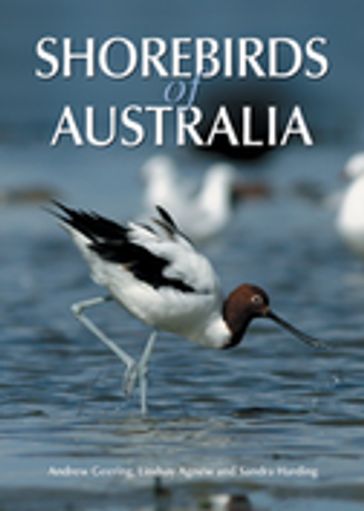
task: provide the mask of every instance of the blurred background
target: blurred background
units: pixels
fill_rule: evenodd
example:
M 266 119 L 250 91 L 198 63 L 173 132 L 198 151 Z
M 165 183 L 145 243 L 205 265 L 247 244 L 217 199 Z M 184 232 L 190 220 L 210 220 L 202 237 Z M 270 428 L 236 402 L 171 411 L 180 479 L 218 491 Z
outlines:
M 364 399 L 362 394 L 364 277 L 362 260 L 345 245 L 336 228 L 341 198 L 348 185 L 338 177 L 351 154 L 364 150 L 364 32 L 362 28 L 364 5 L 360 0 L 307 2 L 244 0 L 184 2 L 68 1 L 59 2 L 3 0 L 1 5 L 0 56 L 1 65 L 0 96 L 0 286 L 1 290 L 0 337 L 2 351 L 0 379 L 1 509 L 97 509 L 101 502 L 104 509 L 262 509 L 299 510 L 309 503 L 313 510 L 358 510 L 363 508 Z M 180 180 L 199 184 L 213 163 L 232 164 L 241 181 L 263 185 L 270 191 L 260 200 L 243 201 L 231 214 L 223 232 L 202 248 L 212 261 L 226 291 L 243 281 L 255 282 L 270 291 L 276 310 L 305 330 L 328 341 L 333 347 L 328 353 L 314 353 L 264 323 L 252 327 L 242 347 L 221 353 L 211 352 L 165 334 L 160 338 L 151 366 L 150 419 L 142 420 L 137 417 L 137 399 L 126 402 L 121 395 L 121 369 L 111 355 L 76 322 L 68 309 L 73 302 L 98 294 L 80 257 L 57 223 L 41 208 L 54 196 L 73 206 L 93 209 L 121 221 L 139 215 L 145 210 L 145 185 L 141 169 L 151 157 L 164 153 L 175 162 Z M 302 105 L 316 144 L 309 149 L 298 143 L 268 151 L 230 151 L 223 144 L 208 152 L 168 145 L 158 151 L 148 142 L 131 151 L 116 144 L 107 149 L 77 148 L 67 142 L 51 149 L 48 143 L 64 104 L 70 104 L 77 110 L 90 103 L 102 113 L 110 105 L 161 103 L 168 79 L 141 80 L 137 74 L 121 83 L 99 76 L 89 82 L 79 76 L 42 82 L 35 77 L 35 43 L 45 35 L 71 38 L 81 44 L 88 35 L 102 41 L 113 35 L 123 35 L 137 42 L 141 37 L 212 36 L 216 38 L 289 36 L 302 43 L 317 34 L 330 40 L 325 52 L 330 62 L 330 74 L 315 82 L 300 77 L 280 82 L 212 80 L 201 85 L 197 103 L 209 113 L 220 103 L 229 104 L 233 112 L 244 102 L 262 109 L 273 101 L 285 111 L 295 103 Z M 151 478 L 126 483 L 122 478 L 54 478 L 47 476 L 48 466 L 91 466 L 96 463 L 106 466 L 206 466 L 218 468 L 239 464 L 271 467 L 304 465 L 318 468 L 321 478 L 299 477 L 197 479 L 191 482 L 176 480 L 157 483 Z M 148 330 L 114 305 L 93 313 L 96 322 L 133 354 L 140 351 Z

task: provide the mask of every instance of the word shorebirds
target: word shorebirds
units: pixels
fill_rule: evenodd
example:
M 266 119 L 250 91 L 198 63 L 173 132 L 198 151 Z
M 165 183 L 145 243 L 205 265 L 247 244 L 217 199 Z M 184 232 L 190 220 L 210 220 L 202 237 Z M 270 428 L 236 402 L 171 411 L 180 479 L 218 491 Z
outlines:
M 205 173 L 199 189 L 195 190 L 191 181 L 181 178 L 172 159 L 164 155 L 150 157 L 142 167 L 142 176 L 145 184 L 144 197 L 145 206 L 148 213 L 154 210 L 155 204 L 159 204 L 171 214 L 184 234 L 195 243 L 204 243 L 221 233 L 231 220 L 238 203 L 247 199 L 257 199 L 269 196 L 270 192 L 268 186 L 258 182 L 246 182 L 238 179 L 236 171 L 231 165 L 221 162 L 213 164 Z
M 339 233 L 343 239 L 352 250 L 364 257 L 364 152 L 356 154 L 350 158 L 345 167 L 343 172 L 344 176 L 351 181 L 348 188 L 345 193 L 342 200 L 337 219 L 337 228 Z
M 78 319 L 95 335 L 112 350 L 126 367 L 123 386 L 126 395 L 130 395 L 138 378 L 141 395 L 141 410 L 144 415 L 147 410 L 147 368 L 158 330 L 162 330 L 183 336 L 206 347 L 225 349 L 233 347 L 240 343 L 251 321 L 256 318 L 267 318 L 277 323 L 304 342 L 315 347 L 323 347 L 320 341 L 303 333 L 274 313 L 269 306 L 269 298 L 265 291 L 255 285 L 247 284 L 239 285 L 224 301 L 218 279 L 207 258 L 196 251 L 191 243 L 178 228 L 168 212 L 157 206 L 158 216 L 149 225 L 134 223 L 129 223 L 124 226 L 97 214 L 72 209 L 58 202 L 53 203 L 59 209 L 53 212 L 72 236 L 73 240 L 90 266 L 93 280 L 98 284 L 107 288 L 109 292 L 107 296 L 93 298 L 74 304 L 72 310 Z M 84 310 L 111 299 L 126 307 L 128 311 L 153 329 L 140 358 L 137 362 L 108 337 L 84 314 Z

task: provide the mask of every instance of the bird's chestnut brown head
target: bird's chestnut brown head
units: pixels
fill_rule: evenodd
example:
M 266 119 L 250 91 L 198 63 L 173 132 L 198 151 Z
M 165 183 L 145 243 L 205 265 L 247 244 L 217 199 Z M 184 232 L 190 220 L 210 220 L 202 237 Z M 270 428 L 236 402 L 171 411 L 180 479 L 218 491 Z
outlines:
M 299 330 L 276 314 L 270 309 L 270 300 L 268 294 L 260 287 L 250 284 L 243 284 L 230 293 L 224 303 L 223 316 L 232 334 L 231 342 L 229 344 L 229 348 L 239 343 L 242 339 L 248 326 L 253 319 L 262 318 L 267 318 L 279 325 L 300 340 L 311 346 L 321 348 L 326 346 L 323 343 Z
M 232 339 L 228 346 L 234 346 L 240 342 L 250 322 L 255 318 L 264 317 L 269 309 L 270 300 L 266 292 L 257 286 L 249 284 L 242 284 L 230 293 L 224 303 L 223 316 L 232 334 Z
M 269 306 L 270 301 L 266 292 L 259 287 L 251 284 L 242 284 L 233 291 L 230 294 L 225 302 L 226 320 L 234 322 L 243 315 L 247 315 L 251 317 L 251 319 L 264 316 Z

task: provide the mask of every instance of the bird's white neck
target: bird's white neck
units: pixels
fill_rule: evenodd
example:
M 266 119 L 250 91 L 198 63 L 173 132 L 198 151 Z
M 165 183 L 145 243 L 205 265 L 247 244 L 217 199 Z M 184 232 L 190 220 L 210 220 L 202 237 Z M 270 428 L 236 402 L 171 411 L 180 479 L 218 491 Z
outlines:
M 229 345 L 231 338 L 231 332 L 221 314 L 216 313 L 213 318 L 210 317 L 208 321 L 207 321 L 192 333 L 185 336 L 203 346 L 209 347 L 210 348 L 221 349 Z

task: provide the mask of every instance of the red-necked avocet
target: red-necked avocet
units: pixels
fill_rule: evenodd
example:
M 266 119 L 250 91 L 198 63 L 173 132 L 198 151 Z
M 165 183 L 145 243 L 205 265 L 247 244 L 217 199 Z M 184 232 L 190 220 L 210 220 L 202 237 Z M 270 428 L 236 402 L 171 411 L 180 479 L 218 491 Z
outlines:
M 167 211 L 157 206 L 158 216 L 148 224 L 130 223 L 123 225 L 99 215 L 69 208 L 58 202 L 53 202 L 59 209 L 53 212 L 72 236 L 73 240 L 90 266 L 93 280 L 108 290 L 108 295 L 85 300 L 73 305 L 72 310 L 77 318 L 95 335 L 112 350 L 126 367 L 124 379 L 124 392 L 129 396 L 138 380 L 141 394 L 141 410 L 144 415 L 147 410 L 147 368 L 158 330 L 177 334 L 206 347 L 220 349 L 232 348 L 241 342 L 251 321 L 256 318 L 266 318 L 274 321 L 302 341 L 314 347 L 323 347 L 320 341 L 302 332 L 281 318 L 272 311 L 267 293 L 257 285 L 241 284 L 224 299 L 217 276 L 207 258 L 197 251 L 177 226 Z M 111 299 L 125 307 L 130 313 L 151 327 L 152 331 L 140 358 L 137 362 L 98 328 L 84 312 L 88 308 Z

